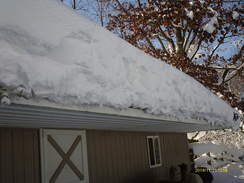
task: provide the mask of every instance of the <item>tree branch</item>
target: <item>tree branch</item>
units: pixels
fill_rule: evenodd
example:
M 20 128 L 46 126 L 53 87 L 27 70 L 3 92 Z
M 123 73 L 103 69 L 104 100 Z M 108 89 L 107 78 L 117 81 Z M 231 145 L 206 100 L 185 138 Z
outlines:
M 184 26 L 175 24 L 176 23 L 172 22 L 170 23 L 174 26 L 173 27 L 177 28 L 184 29 Z
M 184 51 L 186 51 L 186 45 L 187 45 L 191 35 L 192 31 L 191 29 L 187 37 L 184 42 L 183 47 Z
M 156 53 L 156 49 L 150 40 L 146 35 L 145 38 L 147 42 L 153 51 Z
M 230 74 L 231 75 L 228 79 L 224 80 L 223 80 L 221 84 L 223 84 L 229 81 L 235 77 L 238 73 L 240 71 L 244 69 L 244 63 L 242 63 L 237 69 Z
M 195 52 L 190 59 L 191 62 L 197 53 L 201 45 L 202 41 L 201 39 L 198 44 L 197 48 Z
M 127 14 L 128 14 L 126 10 L 122 5 L 119 0 L 115 0 L 118 4 L 121 9 Z
M 225 36 L 228 34 L 226 32 L 223 37 L 219 42 L 218 44 L 213 50 L 209 57 L 207 64 L 208 66 L 211 62 L 211 60 L 215 52 L 220 46 L 220 45 L 224 43 Z
M 183 47 L 183 41 L 184 43 L 182 35 L 182 29 L 178 27 L 177 29 L 176 27 L 176 37 L 177 51 L 176 49 L 177 54 L 182 54 L 183 55 L 185 53 Z
M 195 40 L 197 36 L 197 32 L 198 33 L 196 30 L 195 34 L 194 34 L 192 39 L 188 45 L 188 47 L 186 44 L 186 47 L 185 51 L 189 50 L 190 47 Z
M 165 52 L 167 53 L 165 54 L 169 54 L 165 47 L 163 42 L 159 36 L 157 36 L 157 38 L 161 46 L 164 51 Z
M 171 38 L 166 35 L 166 34 L 162 29 L 160 25 L 159 26 L 159 30 L 162 35 L 171 45 L 174 51 L 175 51 L 175 46 L 174 42 Z
M 137 0 L 138 5 L 140 8 L 141 9 L 142 9 L 141 2 L 140 0 Z
M 225 66 L 221 67 L 213 66 L 209 66 L 206 68 L 209 68 L 217 70 L 227 70 L 225 69 L 232 70 L 237 70 L 237 68 L 229 67 Z

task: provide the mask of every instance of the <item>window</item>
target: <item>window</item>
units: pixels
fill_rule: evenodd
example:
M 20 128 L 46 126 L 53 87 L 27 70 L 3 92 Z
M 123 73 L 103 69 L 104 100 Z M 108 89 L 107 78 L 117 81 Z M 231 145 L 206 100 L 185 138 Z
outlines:
M 244 102 L 244 92 L 240 92 L 240 101 L 243 102 Z
M 159 136 L 148 136 L 147 139 L 148 154 L 149 160 L 149 164 L 151 168 L 161 166 L 161 154 L 160 141 Z

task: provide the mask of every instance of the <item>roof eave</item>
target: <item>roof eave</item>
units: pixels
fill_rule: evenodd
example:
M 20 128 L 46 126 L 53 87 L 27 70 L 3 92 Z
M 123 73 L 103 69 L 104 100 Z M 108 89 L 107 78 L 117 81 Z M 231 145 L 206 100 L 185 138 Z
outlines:
M 94 107 L 92 112 L 91 109 L 93 108 L 86 108 L 86 110 L 79 110 L 50 106 L 41 106 L 26 104 L 12 104 L 8 106 L 0 106 L 0 126 L 5 127 L 12 127 L 35 128 L 53 128 L 62 129 L 66 128 L 73 129 L 94 129 L 109 130 L 136 131 L 159 132 L 189 132 L 207 130 L 220 129 L 224 127 L 211 126 L 205 122 L 206 123 L 199 123 L 184 122 L 174 121 L 166 119 L 156 119 L 159 117 L 147 117 L 154 115 L 145 114 L 142 116 L 137 116 L 137 114 L 144 111 L 137 110 L 130 110 L 118 113 L 107 112 L 105 108 L 101 107 L 101 111 L 95 111 Z M 130 115 L 134 113 L 134 116 Z

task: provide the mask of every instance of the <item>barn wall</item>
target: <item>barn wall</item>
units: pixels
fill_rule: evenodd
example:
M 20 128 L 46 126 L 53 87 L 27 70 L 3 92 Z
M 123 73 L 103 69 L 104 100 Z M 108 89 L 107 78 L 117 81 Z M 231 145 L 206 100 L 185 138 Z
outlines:
M 90 183 L 147 183 L 149 182 L 168 179 L 169 167 L 173 165 L 177 165 L 184 162 L 189 164 L 188 147 L 186 134 L 180 133 L 151 133 L 129 132 L 101 131 L 89 130 L 87 132 L 88 158 L 90 181 Z M 152 135 L 160 135 L 162 167 L 150 168 L 147 152 L 147 144 L 146 137 Z
M 39 139 L 38 130 L 34 129 L 29 129 L 7 128 L 0 128 L 0 183 L 40 183 L 40 174 L 39 153 Z

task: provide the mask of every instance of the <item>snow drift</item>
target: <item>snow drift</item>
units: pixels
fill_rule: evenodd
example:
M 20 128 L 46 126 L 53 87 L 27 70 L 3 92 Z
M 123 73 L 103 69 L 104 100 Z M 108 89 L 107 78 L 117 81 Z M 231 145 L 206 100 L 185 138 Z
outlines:
M 76 105 L 92 105 L 109 106 L 114 108 L 125 109 L 130 107 L 142 109 L 149 113 L 171 116 L 181 119 L 185 119 L 204 120 L 212 124 L 224 126 L 238 125 L 233 119 L 233 114 L 234 110 L 223 101 L 218 98 L 198 82 L 173 67 L 147 55 L 141 51 L 122 40 L 115 35 L 73 12 L 59 2 L 54 0 L 24 0 L 20 1 L 16 0 L 0 0 L 0 82 L 2 86 L 14 88 L 21 85 L 25 86 L 27 90 L 33 90 L 38 98 L 44 98 L 57 103 Z
M 214 171 L 212 173 L 214 177 L 213 183 L 242 183 L 244 180 L 244 159 L 243 136 L 241 137 L 242 143 L 242 147 L 235 145 L 237 139 L 240 139 L 239 135 L 236 131 L 232 136 L 228 136 L 230 132 L 227 132 L 228 141 L 232 141 L 232 144 L 227 144 L 218 141 L 223 138 L 215 136 L 212 133 L 217 133 L 213 131 L 209 135 L 206 135 L 208 139 L 204 138 L 204 137 L 199 139 L 201 140 L 197 143 L 190 144 L 190 147 L 193 149 L 196 159 L 194 160 L 195 164 L 195 168 L 200 167 L 206 167 L 212 170 L 222 169 L 226 169 L 226 172 Z

